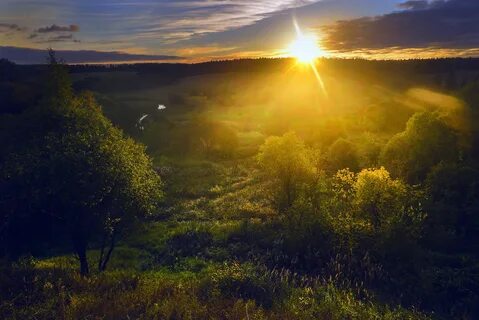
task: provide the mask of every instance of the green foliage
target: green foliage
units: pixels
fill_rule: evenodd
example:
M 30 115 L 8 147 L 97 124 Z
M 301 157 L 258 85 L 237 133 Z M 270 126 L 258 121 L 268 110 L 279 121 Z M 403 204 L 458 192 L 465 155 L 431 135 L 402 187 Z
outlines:
M 466 205 L 473 205 L 477 198 L 478 187 L 477 182 L 479 172 L 476 168 L 465 165 L 442 162 L 432 169 L 426 180 L 426 185 L 433 201 L 440 202 L 458 207 Z
M 0 64 L 8 72 L 6 80 L 0 80 L 1 109 L 10 114 L 0 116 L 0 208 L 1 256 L 12 254 L 11 258 L 30 252 L 41 261 L 26 259 L 0 269 L 0 318 L 135 319 L 427 319 L 418 309 L 438 319 L 477 319 L 479 314 L 478 209 L 477 127 L 474 122 L 477 83 L 466 84 L 459 92 L 472 107 L 468 109 L 456 98 L 420 88 L 409 90 L 413 81 L 424 85 L 433 78 L 434 70 L 425 70 L 403 79 L 405 66 L 422 67 L 421 62 L 323 61 L 321 67 L 329 97 L 322 96 L 314 78 L 279 69 L 277 74 L 246 73 L 204 74 L 208 68 L 225 72 L 214 63 L 186 66 L 154 65 L 102 67 L 70 66 L 76 87 L 93 88 L 107 117 L 147 145 L 146 150 L 110 124 L 91 95 L 74 95 L 65 67 L 52 55 L 49 80 L 40 82 L 43 69 Z M 100 261 L 100 271 L 109 259 L 108 270 L 83 279 L 74 271 L 78 260 L 68 253 L 72 241 L 80 248 L 78 238 L 87 244 L 84 258 L 91 263 Z M 144 112 L 149 114 L 141 132 L 133 124 Z M 140 226 L 134 223 L 147 215 L 150 221 Z M 160 112 L 154 106 L 165 102 L 169 108 Z M 185 67 L 184 71 L 170 78 L 170 71 Z M 342 71 L 329 66 L 337 64 L 346 66 Z M 26 69 L 39 73 L 24 77 Z M 285 134 L 280 137 L 268 137 L 268 133 Z M 152 69 L 168 71 L 154 75 Z M 155 157 L 153 166 L 146 152 Z
M 348 220 L 345 225 L 356 224 L 365 231 L 370 230 L 371 232 L 384 235 L 401 226 L 409 228 L 408 236 L 415 238 L 420 237 L 420 227 L 425 216 L 420 205 L 417 200 L 420 195 L 400 180 L 391 178 L 387 170 L 382 167 L 378 169 L 364 169 L 356 175 L 348 170 L 339 170 L 332 182 L 333 197 L 332 202 L 332 212 Z
M 333 320 L 350 319 L 366 319 L 411 320 L 428 319 L 428 317 L 418 312 L 405 310 L 401 308 L 393 309 L 392 308 L 369 304 L 356 298 L 352 292 L 339 290 L 332 286 L 325 286 L 314 290 L 308 287 L 304 288 L 296 289 L 291 296 L 288 305 L 289 309 L 296 319 L 329 319 Z
M 389 288 L 387 290 L 402 290 L 395 287 L 404 284 L 404 269 L 408 270 L 407 276 L 419 276 L 414 272 L 420 272 L 415 268 L 423 262 L 421 256 L 423 252 L 420 245 L 426 215 L 421 202 L 424 198 L 424 194 L 402 182 L 391 178 L 386 169 L 364 169 L 358 175 L 346 170 L 339 171 L 331 182 L 332 196 L 329 206 L 330 214 L 326 216 L 326 222 L 322 228 L 330 228 L 336 240 L 334 250 L 342 253 L 335 258 L 333 270 L 343 270 L 337 272 L 351 281 L 362 283 L 369 287 Z
M 48 77 L 46 81 L 45 94 L 46 99 L 45 103 L 47 103 L 53 106 L 67 106 L 73 98 L 73 92 L 69 75 L 63 61 L 57 59 L 54 51 L 50 48 L 48 51 L 48 55 L 47 62 L 49 65 L 49 72 Z
M 27 111 L 15 119 L 20 136 L 10 145 L 2 167 L 1 202 L 6 205 L 3 213 L 7 244 L 21 243 L 26 240 L 36 242 L 43 240 L 35 236 L 44 234 L 56 237 L 59 245 L 64 238 L 71 239 L 74 250 L 80 257 L 82 273 L 89 273 L 85 253 L 90 241 L 100 240 L 102 251 L 98 267 L 104 270 L 119 235 L 138 219 L 154 212 L 162 195 L 160 178 L 153 169 L 151 160 L 145 153 L 145 148 L 126 137 L 105 118 L 90 93 L 75 97 L 69 95 L 68 84 L 60 83 L 55 88 L 54 96 L 43 105 Z M 60 66 L 53 62 L 54 81 L 63 81 Z M 109 250 L 102 255 L 108 240 Z
M 159 255 L 157 258 L 160 263 L 168 265 L 168 264 L 173 265 L 179 260 L 185 257 L 193 256 L 197 258 L 211 257 L 207 248 L 213 245 L 213 238 L 210 232 L 202 230 L 188 230 L 184 233 L 179 233 L 172 236 L 166 241 L 164 250 Z
M 261 147 L 257 157 L 258 162 L 263 170 L 267 178 L 271 181 L 274 198 L 278 211 L 283 212 L 293 206 L 295 202 L 300 196 L 301 191 L 314 173 L 314 168 L 311 162 L 309 153 L 303 142 L 299 139 L 295 133 L 291 132 L 279 137 L 269 137 Z
M 384 168 L 376 169 L 365 169 L 358 174 L 354 185 L 355 195 L 355 203 L 361 216 L 372 226 L 375 232 L 381 229 L 390 227 L 396 223 L 396 219 L 400 218 L 405 209 L 404 208 L 406 197 L 406 187 L 401 181 L 391 179 L 388 172 Z
M 203 120 L 198 120 L 196 124 L 195 133 L 196 139 L 199 139 L 200 147 L 206 155 L 208 157 L 215 154 L 221 157 L 231 157 L 239 146 L 237 133 L 230 127 L 222 123 Z
M 57 268 L 38 268 L 30 262 L 15 266 L 3 266 L 0 278 L 0 318 L 5 319 L 82 319 L 91 318 L 114 319 L 296 319 L 315 319 L 319 318 L 336 319 L 428 319 L 424 314 L 399 308 L 392 308 L 358 299 L 352 292 L 340 290 L 328 285 L 298 286 L 279 273 L 273 272 L 247 264 L 243 265 L 236 263 L 214 267 L 198 274 L 186 273 L 173 273 L 165 271 L 139 273 L 120 271 L 110 271 L 87 278 L 83 278 L 68 270 Z
M 269 276 L 265 270 L 259 270 L 251 264 L 245 264 L 241 265 L 236 262 L 231 264 L 226 264 L 213 270 L 208 278 L 204 279 L 200 286 L 205 299 L 230 298 L 248 300 L 254 300 L 256 304 L 269 309 L 273 307 L 273 303 L 281 303 L 284 298 L 287 294 L 287 286 L 280 281 L 277 282 Z
M 336 172 L 342 169 L 349 169 L 354 172 L 358 171 L 359 167 L 359 157 L 355 145 L 346 139 L 340 138 L 333 143 L 329 148 L 328 153 L 329 170 L 332 172 Z
M 358 152 L 359 168 L 369 168 L 378 166 L 379 158 L 383 144 L 383 138 L 369 132 L 365 132 L 357 137 L 355 143 Z
M 478 240 L 479 218 L 477 214 L 479 190 L 479 186 L 477 182 L 479 179 L 479 173 L 478 169 L 466 165 L 442 162 L 434 168 L 429 174 L 426 180 L 426 189 L 431 199 L 430 204 L 432 213 L 429 217 L 427 223 L 427 232 L 426 237 L 430 245 L 439 250 L 448 252 L 459 247 L 466 251 L 475 250 L 475 244 Z
M 175 155 L 199 155 L 208 158 L 228 159 L 234 155 L 239 146 L 239 141 L 237 132 L 229 126 L 218 121 L 200 118 L 194 118 L 190 121 L 180 124 L 174 124 L 161 117 L 146 125 L 146 129 L 141 133 L 141 139 L 155 152 L 160 152 Z
M 396 177 L 401 177 L 412 183 L 417 183 L 423 181 L 432 167 L 442 161 L 452 161 L 458 158 L 459 154 L 456 133 L 443 122 L 437 113 L 423 112 L 414 114 L 409 120 L 405 131 L 393 136 L 383 150 L 381 156 L 381 163 Z

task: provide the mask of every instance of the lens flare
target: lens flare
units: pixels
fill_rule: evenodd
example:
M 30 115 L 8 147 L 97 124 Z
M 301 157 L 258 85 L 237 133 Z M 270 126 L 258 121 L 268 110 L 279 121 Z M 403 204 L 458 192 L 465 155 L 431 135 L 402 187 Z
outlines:
M 310 65 L 319 84 L 325 96 L 327 96 L 326 88 L 316 66 L 316 59 L 319 57 L 325 55 L 318 45 L 318 40 L 315 35 L 304 35 L 295 19 L 293 20 L 295 29 L 296 31 L 297 37 L 291 44 L 288 49 L 289 55 L 295 57 L 297 61 L 303 64 L 308 64 Z
M 299 26 L 295 20 L 294 25 L 296 30 L 297 38 L 292 42 L 288 48 L 288 52 L 290 56 L 295 57 L 299 62 L 307 64 L 313 63 L 315 59 L 324 54 L 318 45 L 318 40 L 316 36 L 312 34 L 303 34 Z
M 312 35 L 307 35 L 299 34 L 293 43 L 289 47 L 289 53 L 294 57 L 301 63 L 310 63 L 314 61 L 319 55 L 320 57 L 321 52 L 317 45 L 317 39 Z

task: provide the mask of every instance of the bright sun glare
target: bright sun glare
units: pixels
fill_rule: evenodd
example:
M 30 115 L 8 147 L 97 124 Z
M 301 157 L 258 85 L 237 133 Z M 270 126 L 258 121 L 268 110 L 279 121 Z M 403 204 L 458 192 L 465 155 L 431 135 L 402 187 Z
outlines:
M 294 41 L 289 47 L 289 54 L 294 57 L 300 62 L 305 63 L 312 63 L 315 59 L 321 55 L 321 51 L 317 44 L 317 38 L 313 35 L 303 35 L 302 33 L 298 32 L 297 38 Z
M 299 62 L 307 64 L 313 64 L 314 60 L 323 54 L 322 51 L 318 45 L 318 41 L 317 37 L 313 34 L 304 34 L 296 21 L 297 20 L 293 20 L 297 36 L 296 39 L 292 42 L 288 48 L 288 52 L 290 56 L 295 57 Z
M 297 37 L 291 44 L 288 48 L 289 55 L 296 58 L 299 63 L 310 65 L 313 72 L 325 96 L 327 96 L 327 94 L 325 86 L 321 76 L 318 71 L 315 61 L 320 56 L 324 55 L 324 53 L 318 45 L 318 40 L 314 34 L 307 35 L 303 34 L 299 26 L 295 20 L 293 20 L 296 31 Z

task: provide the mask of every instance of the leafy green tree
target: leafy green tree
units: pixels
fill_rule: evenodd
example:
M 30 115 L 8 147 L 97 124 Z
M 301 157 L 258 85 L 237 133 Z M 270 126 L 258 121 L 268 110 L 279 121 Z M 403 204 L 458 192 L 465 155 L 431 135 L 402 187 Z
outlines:
M 443 160 L 455 160 L 459 155 L 456 133 L 442 121 L 438 114 L 429 112 L 420 112 L 411 117 L 407 124 L 406 130 L 392 137 L 382 151 L 380 158 L 380 162 L 389 170 L 394 177 L 401 177 L 412 183 L 418 183 L 424 180 L 431 169 L 433 167 Z
M 344 138 L 340 138 L 333 143 L 330 147 L 328 151 L 328 157 L 329 167 L 331 171 L 335 173 L 339 170 L 344 169 L 349 169 L 354 172 L 359 171 L 359 158 L 357 150 L 354 144 Z
M 34 230 L 34 234 L 53 233 L 58 241 L 69 238 L 80 262 L 80 270 L 83 275 L 90 273 L 86 252 L 93 240 L 100 243 L 99 271 L 105 270 L 119 236 L 140 218 L 153 213 L 162 196 L 161 181 L 153 168 L 151 159 L 146 155 L 144 147 L 127 138 L 103 116 L 92 95 L 86 94 L 76 97 L 67 82 L 48 85 L 53 89 L 42 105 L 19 115 L 15 122 L 19 139 L 8 148 L 1 171 L 2 179 L 0 200 L 6 209 L 3 214 L 9 225 L 4 224 L 15 242 L 16 231 L 21 228 L 23 236 L 29 236 L 27 231 Z M 52 63 L 53 82 L 60 81 L 65 78 L 60 65 Z
M 374 231 L 378 231 L 394 222 L 394 220 L 403 213 L 407 192 L 405 184 L 399 180 L 391 179 L 389 173 L 383 168 L 378 169 L 363 169 L 357 176 L 354 185 L 355 199 L 355 203 L 361 216 L 372 225 Z
M 47 63 L 49 64 L 49 70 L 48 77 L 45 82 L 45 96 L 46 100 L 44 103 L 48 104 L 51 106 L 57 105 L 61 105 L 65 106 L 71 102 L 74 97 L 73 91 L 70 78 L 68 74 L 67 66 L 61 60 L 57 59 L 55 53 L 51 48 L 48 51 Z
M 370 232 L 381 237 L 387 236 L 396 230 L 402 230 L 412 237 L 417 239 L 424 216 L 420 203 L 421 195 L 399 179 L 393 179 L 385 168 L 375 169 L 363 169 L 360 173 L 355 174 L 346 169 L 338 171 L 332 180 L 332 186 L 333 196 L 331 202 L 333 207 L 329 210 L 333 213 L 332 220 L 338 219 L 347 225 L 337 226 L 339 230 L 363 230 L 360 232 Z M 332 221 L 333 225 L 337 222 Z
M 301 140 L 294 132 L 290 132 L 280 137 L 274 136 L 267 139 L 260 149 L 257 159 L 267 179 L 270 180 L 276 204 L 279 212 L 285 212 L 292 207 L 296 200 L 297 200 L 314 173 L 315 169 L 312 163 L 309 151 Z
M 479 169 L 462 164 L 442 162 L 432 169 L 426 180 L 426 188 L 431 201 L 431 213 L 428 218 L 428 238 L 432 239 L 436 239 L 434 245 L 443 250 L 454 243 L 457 248 L 460 244 L 453 240 L 464 239 L 463 243 L 468 247 L 472 245 L 474 247 L 473 243 L 477 243 L 479 227 L 479 182 Z M 441 235 L 447 237 L 447 240 L 441 241 Z

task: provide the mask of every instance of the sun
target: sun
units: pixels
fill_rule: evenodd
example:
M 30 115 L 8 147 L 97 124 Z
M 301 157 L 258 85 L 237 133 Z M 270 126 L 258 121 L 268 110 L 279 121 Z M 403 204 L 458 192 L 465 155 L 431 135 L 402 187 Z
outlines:
M 293 19 L 293 23 L 296 31 L 296 38 L 289 46 L 287 50 L 289 55 L 296 58 L 298 62 L 306 64 L 311 64 L 319 57 L 324 55 L 324 53 L 318 45 L 318 41 L 317 37 L 313 34 L 304 34 L 296 20 L 297 19 Z
M 318 45 L 318 41 L 317 37 L 313 34 L 304 34 L 301 30 L 298 24 L 294 18 L 293 21 L 296 32 L 297 37 L 289 46 L 287 50 L 289 56 L 295 57 L 298 62 L 305 65 L 309 65 L 314 73 L 320 87 L 326 97 L 327 97 L 327 93 L 325 85 L 319 72 L 316 63 L 316 59 L 322 56 L 326 56 L 326 54 Z
M 297 37 L 290 45 L 288 48 L 289 55 L 295 57 L 299 62 L 304 63 L 311 63 L 317 58 L 322 55 L 322 51 L 317 44 L 318 43 L 317 38 L 313 35 L 305 35 L 299 32 L 298 31 Z

